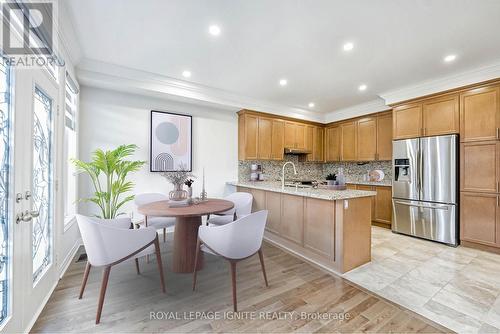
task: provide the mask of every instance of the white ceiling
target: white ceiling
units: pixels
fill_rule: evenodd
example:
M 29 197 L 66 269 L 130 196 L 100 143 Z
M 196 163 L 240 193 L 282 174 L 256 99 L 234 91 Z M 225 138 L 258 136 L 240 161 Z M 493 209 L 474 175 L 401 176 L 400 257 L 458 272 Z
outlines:
M 372 101 L 382 93 L 420 82 L 451 75 L 500 61 L 500 0 L 494 0 L 300 0 L 117 0 L 113 1 L 91 0 L 68 0 L 67 4 L 85 60 L 101 61 L 224 90 L 235 94 L 276 104 L 308 110 L 308 102 L 315 102 L 315 111 L 325 113 Z M 219 37 L 210 36 L 207 29 L 211 24 L 218 24 L 222 30 Z M 342 51 L 342 44 L 351 40 L 356 47 L 349 53 Z M 449 64 L 443 62 L 443 56 L 456 53 L 456 61 Z M 182 72 L 187 69 L 193 73 L 190 79 L 183 79 Z M 277 82 L 282 78 L 289 80 L 287 87 L 281 87 Z M 365 92 L 358 92 L 358 86 L 363 83 L 369 87 Z

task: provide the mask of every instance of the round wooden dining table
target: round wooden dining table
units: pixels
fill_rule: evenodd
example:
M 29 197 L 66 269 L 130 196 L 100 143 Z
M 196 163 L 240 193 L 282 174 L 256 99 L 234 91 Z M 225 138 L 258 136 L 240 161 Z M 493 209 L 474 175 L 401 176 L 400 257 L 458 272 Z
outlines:
M 202 222 L 201 216 L 220 213 L 232 209 L 234 206 L 233 202 L 220 199 L 209 199 L 196 204 L 183 207 L 169 207 L 169 201 L 161 201 L 149 203 L 138 208 L 138 212 L 144 215 L 146 227 L 148 217 L 175 217 L 176 221 L 174 233 L 174 238 L 173 257 L 171 271 L 178 273 L 192 273 L 194 269 L 198 233 L 198 229 Z M 197 270 L 202 269 L 204 262 L 202 251 L 199 256 Z

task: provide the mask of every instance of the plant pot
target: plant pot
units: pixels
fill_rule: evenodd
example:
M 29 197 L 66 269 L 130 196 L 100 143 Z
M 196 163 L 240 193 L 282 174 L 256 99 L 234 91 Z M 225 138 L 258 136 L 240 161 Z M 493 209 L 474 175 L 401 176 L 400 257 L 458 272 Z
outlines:
M 330 186 L 331 186 L 335 185 L 336 181 L 337 180 L 327 180 L 327 184 Z

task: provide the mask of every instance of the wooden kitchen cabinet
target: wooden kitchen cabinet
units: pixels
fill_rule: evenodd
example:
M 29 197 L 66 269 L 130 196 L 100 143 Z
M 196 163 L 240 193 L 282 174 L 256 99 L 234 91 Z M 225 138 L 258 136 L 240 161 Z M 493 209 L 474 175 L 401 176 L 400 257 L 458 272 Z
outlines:
M 392 220 L 392 187 L 388 186 L 376 186 L 374 190 L 378 193 L 375 197 L 375 203 L 374 218 L 373 220 L 377 223 L 386 225 L 382 227 L 391 228 Z
M 271 142 L 272 144 L 272 121 L 271 119 L 259 117 L 258 120 L 258 148 L 257 155 L 258 159 L 267 160 L 271 160 L 272 147 Z
M 304 229 L 304 247 L 305 247 L 319 254 L 329 258 L 333 257 L 334 251 L 334 247 L 333 240 L 335 240 L 334 221 L 335 217 L 334 216 L 335 213 L 334 202 L 310 198 L 305 198 Z
M 303 225 L 304 219 L 303 202 L 304 198 L 299 196 L 281 194 L 281 221 L 279 225 L 279 234 L 283 237 L 298 244 L 303 245 Z
M 306 127 L 306 131 L 305 148 L 306 150 L 311 152 L 311 154 L 308 154 L 307 158 L 308 160 L 312 160 L 313 145 L 313 141 L 314 133 L 313 135 L 314 130 L 314 126 L 308 125 Z
M 306 126 L 307 125 L 288 121 L 285 121 L 285 136 L 284 140 L 285 144 L 285 148 L 305 149 L 306 145 Z
M 423 131 L 422 135 L 427 136 L 434 136 L 450 134 L 454 134 L 459 132 L 459 98 L 458 94 L 455 94 L 424 101 L 422 106 L 423 120 Z
M 419 104 L 414 104 L 399 106 L 393 109 L 393 135 L 394 139 L 403 139 L 414 138 L 418 137 L 422 135 L 422 106 L 419 102 Z
M 327 162 L 334 162 L 340 160 L 340 130 L 338 126 L 331 127 L 327 128 L 326 127 L 325 146 L 325 153 L 326 157 L 325 158 Z
M 340 126 L 341 153 L 340 151 L 341 161 L 356 161 L 357 157 L 357 145 L 356 141 L 357 133 L 357 121 L 352 121 L 350 122 L 342 123 Z
M 238 146 L 239 156 L 239 160 L 253 159 L 257 159 L 258 145 L 258 117 L 253 115 L 240 115 L 239 118 L 238 137 L 239 141 Z
M 484 87 L 470 90 L 460 94 L 460 126 L 461 142 L 492 140 L 498 140 L 500 135 L 499 131 L 500 127 L 500 86 L 492 86 L 490 87 Z
M 374 221 L 375 217 L 375 197 L 371 197 L 370 199 L 371 207 L 371 221 Z M 358 190 L 371 191 L 375 191 L 375 187 L 374 186 L 364 185 L 356 185 L 356 189 Z
M 461 191 L 478 192 L 483 192 L 496 193 L 500 191 L 500 143 L 493 141 L 487 141 L 485 142 L 469 142 L 461 144 L 461 152 L 460 156 L 461 162 L 460 166 L 461 186 Z
M 387 113 L 379 114 L 377 117 L 377 131 L 376 129 L 377 137 L 377 149 L 377 153 L 376 160 L 392 160 L 392 144 L 393 136 L 392 111 Z
M 460 235 L 461 240 L 496 247 L 500 246 L 500 236 L 499 199 L 497 194 L 474 193 L 462 192 L 460 198 L 460 214 L 461 218 Z
M 268 210 L 268 216 L 267 220 L 266 229 L 274 233 L 279 233 L 281 224 L 281 194 L 274 192 L 266 192 L 265 205 L 265 209 Z
M 377 146 L 377 121 L 375 117 L 365 117 L 367 118 L 362 118 L 357 121 L 357 161 L 371 161 L 376 160 Z
M 284 128 L 284 144 L 285 148 L 295 148 L 296 136 L 295 123 L 291 122 L 285 121 Z
M 271 155 L 271 160 L 284 160 L 284 121 L 280 120 L 272 120 L 272 124 Z
M 324 162 L 324 129 L 320 127 L 314 127 L 313 130 L 313 137 L 312 144 L 313 142 L 312 153 L 312 161 L 319 162 Z

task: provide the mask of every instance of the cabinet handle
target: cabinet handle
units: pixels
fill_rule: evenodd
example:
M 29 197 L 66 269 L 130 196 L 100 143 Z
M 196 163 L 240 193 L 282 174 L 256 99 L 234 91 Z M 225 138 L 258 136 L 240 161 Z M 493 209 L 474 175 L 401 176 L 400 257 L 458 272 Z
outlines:
M 497 140 L 500 139 L 500 128 L 496 128 L 496 138 Z
M 499 199 L 500 198 L 498 195 L 496 198 L 496 204 L 498 208 L 500 206 Z
M 496 191 L 497 193 L 500 192 L 500 181 L 497 181 L 496 186 Z

